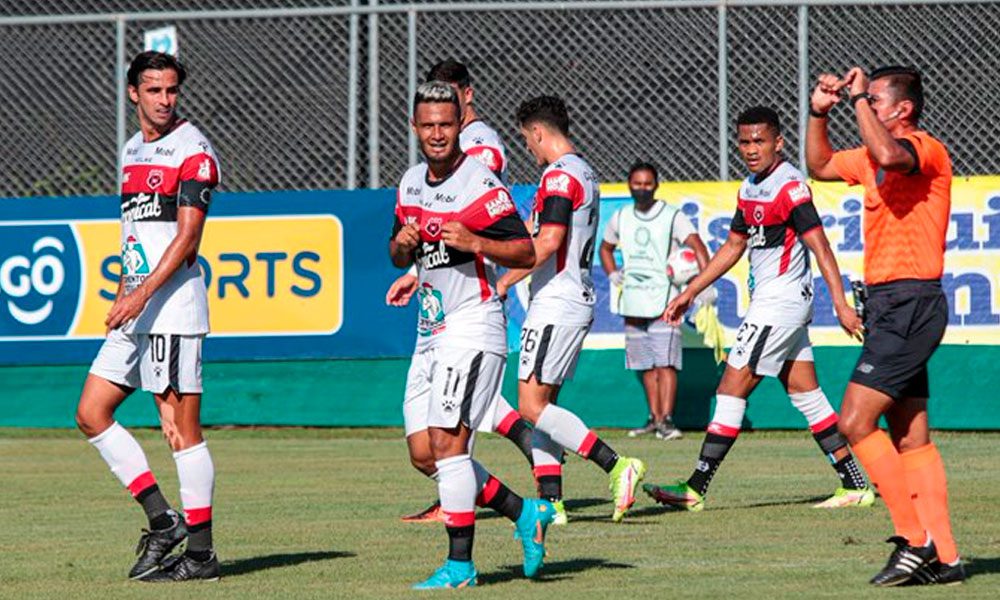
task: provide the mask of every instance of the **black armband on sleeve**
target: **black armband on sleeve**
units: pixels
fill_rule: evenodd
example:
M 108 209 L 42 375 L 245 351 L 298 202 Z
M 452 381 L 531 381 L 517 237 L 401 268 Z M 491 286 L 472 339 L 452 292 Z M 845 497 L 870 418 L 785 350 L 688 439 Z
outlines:
M 909 154 L 911 155 L 914 161 L 914 166 L 905 174 L 908 175 L 920 174 L 920 162 L 919 155 L 911 140 L 903 138 L 896 140 L 899 145 Z
M 818 226 L 822 226 L 822 222 L 813 202 L 803 202 L 793 208 L 790 214 L 789 219 L 796 234 L 800 235 Z
M 749 236 L 749 229 L 744 217 L 743 212 L 741 208 L 737 208 L 730 224 L 730 230 L 734 233 L 745 236 Z
M 189 180 L 180 182 L 180 188 L 178 198 L 178 206 L 192 206 L 201 210 L 207 213 L 211 199 L 211 194 L 212 186 L 203 182 L 195 180 Z
M 542 200 L 542 209 L 538 217 L 538 225 L 553 224 L 557 224 L 569 227 L 572 219 L 573 208 L 572 201 L 568 198 L 560 196 L 548 196 Z
M 495 222 L 477 233 L 483 237 L 494 240 L 501 241 L 509 241 L 521 239 L 529 240 L 530 236 L 523 222 L 515 212 L 499 219 Z

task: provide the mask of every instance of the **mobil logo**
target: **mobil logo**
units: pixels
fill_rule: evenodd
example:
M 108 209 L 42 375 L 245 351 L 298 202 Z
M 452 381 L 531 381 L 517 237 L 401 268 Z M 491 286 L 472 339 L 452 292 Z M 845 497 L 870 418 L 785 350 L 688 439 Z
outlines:
M 11 336 L 64 335 L 69 332 L 75 318 L 82 282 L 80 251 L 71 227 L 67 224 L 44 224 L 0 223 L 0 337 Z

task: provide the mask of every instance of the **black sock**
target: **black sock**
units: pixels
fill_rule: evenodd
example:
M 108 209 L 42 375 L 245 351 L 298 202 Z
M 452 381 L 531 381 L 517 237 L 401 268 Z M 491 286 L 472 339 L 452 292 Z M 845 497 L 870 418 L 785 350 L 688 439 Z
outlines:
M 449 538 L 449 550 L 448 559 L 458 561 L 471 561 L 472 549 L 474 537 L 474 523 L 473 525 L 458 527 L 446 527 Z
M 590 451 L 587 458 L 595 463 L 603 469 L 606 473 L 610 473 L 614 467 L 619 457 L 619 455 L 599 438 L 597 438 Z
M 532 429 L 525 420 L 520 418 L 512 424 L 504 436 L 513 442 L 527 459 L 529 464 L 533 466 L 532 441 Z
M 544 475 L 537 478 L 539 494 L 541 498 L 554 502 L 562 499 L 562 475 Z
M 188 539 L 185 554 L 199 561 L 203 562 L 211 557 L 212 549 L 212 522 L 210 520 L 193 525 L 188 525 Z
M 852 455 L 849 454 L 832 465 L 837 473 L 841 481 L 841 486 L 847 489 L 862 489 L 868 486 L 861 472 Z
M 160 530 L 169 528 L 174 524 L 174 520 L 171 514 L 170 507 L 157 485 L 153 484 L 140 492 L 134 498 L 140 503 L 146 515 L 150 525 L 151 530 Z
M 498 480 L 494 479 L 498 485 L 491 499 L 485 503 L 485 506 L 491 508 L 512 521 L 517 521 L 521 514 L 523 506 L 523 499 Z
M 709 432 L 706 436 L 701 449 L 698 466 L 686 483 L 701 495 L 705 495 L 713 477 L 721 463 L 737 438 L 724 436 Z

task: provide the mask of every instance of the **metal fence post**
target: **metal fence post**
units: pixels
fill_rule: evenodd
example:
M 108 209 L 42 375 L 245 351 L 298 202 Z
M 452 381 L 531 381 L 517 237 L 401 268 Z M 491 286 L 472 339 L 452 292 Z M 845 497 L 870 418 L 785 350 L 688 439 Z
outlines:
M 727 8 L 725 0 L 720 0 L 718 8 L 718 78 L 719 102 L 718 123 L 719 165 L 719 180 L 724 181 L 729 178 L 728 169 L 728 101 L 727 58 Z
M 805 150 L 806 132 L 808 124 L 809 98 L 809 67 L 808 44 L 809 37 L 808 32 L 808 6 L 803 4 L 798 7 L 798 51 L 799 107 L 799 169 L 806 170 Z
M 126 50 L 126 20 L 124 16 L 119 16 L 116 20 L 116 52 L 115 56 L 116 92 L 116 152 L 118 156 L 116 173 L 117 187 L 116 192 L 120 191 L 122 182 L 120 181 L 122 169 L 121 158 L 121 150 L 124 146 L 126 137 L 127 105 L 126 58 L 125 54 Z
M 347 154 L 346 187 L 352 190 L 357 188 L 357 154 L 358 132 L 358 90 L 359 68 L 359 14 L 355 12 L 349 16 L 348 94 L 347 103 Z M 359 6 L 359 0 L 351 0 L 351 8 L 356 10 Z
M 412 114 L 412 100 L 416 92 L 417 82 L 417 11 L 412 9 L 408 13 L 407 42 L 408 86 L 408 113 Z M 408 128 L 408 162 L 410 166 L 415 165 L 418 159 L 417 146 L 417 141 L 412 128 Z
M 368 188 L 380 188 L 379 124 L 380 120 L 379 97 L 379 24 L 378 13 L 372 11 L 368 16 L 368 143 L 368 163 L 369 169 Z M 369 6 L 373 9 L 377 7 L 379 0 L 369 0 Z

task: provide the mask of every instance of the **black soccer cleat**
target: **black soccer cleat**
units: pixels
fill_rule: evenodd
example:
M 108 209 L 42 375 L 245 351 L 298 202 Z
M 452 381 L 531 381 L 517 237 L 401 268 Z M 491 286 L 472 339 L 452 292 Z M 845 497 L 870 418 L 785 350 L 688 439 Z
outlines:
M 926 567 L 917 571 L 906 586 L 921 585 L 957 585 L 963 583 L 966 578 L 966 575 L 963 563 L 959 562 L 953 565 L 944 564 L 938 561 Z
M 911 546 L 906 539 L 900 536 L 892 536 L 886 542 L 897 544 L 885 567 L 869 581 L 873 586 L 888 587 L 900 585 L 916 580 L 914 574 L 935 568 L 937 562 L 936 549 L 933 543 L 920 547 Z
M 187 529 L 183 520 L 175 511 L 168 512 L 174 522 L 172 526 L 166 529 L 152 531 L 144 529 L 135 551 L 139 557 L 129 573 L 129 578 L 133 580 L 141 579 L 160 568 L 161 564 L 174 548 L 180 544 L 188 535 Z
M 199 561 L 185 554 L 176 555 L 171 557 L 162 565 L 160 569 L 144 577 L 142 581 L 155 583 L 189 581 L 193 580 L 218 581 L 221 576 L 220 564 L 214 551 L 206 561 Z

